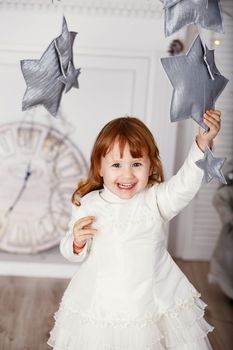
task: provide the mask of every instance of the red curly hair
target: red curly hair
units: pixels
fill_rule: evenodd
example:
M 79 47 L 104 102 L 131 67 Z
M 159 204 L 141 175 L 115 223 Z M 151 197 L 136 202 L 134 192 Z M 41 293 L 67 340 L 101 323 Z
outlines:
M 160 183 L 164 181 L 164 177 L 162 165 L 159 155 L 159 151 L 153 136 L 149 129 L 142 121 L 137 118 L 131 117 L 121 117 L 112 120 L 104 126 L 98 135 L 93 147 L 91 155 L 89 172 L 86 181 L 81 181 L 72 196 L 72 203 L 79 206 L 80 204 L 79 200 L 77 200 L 77 196 L 81 197 L 94 190 L 103 189 L 103 179 L 100 175 L 100 170 L 102 157 L 105 157 L 107 153 L 111 150 L 115 142 L 119 142 L 121 158 L 123 156 L 124 148 L 127 143 L 129 146 L 130 152 L 133 158 L 139 158 L 146 154 L 150 158 L 152 174 L 148 177 L 148 184 Z

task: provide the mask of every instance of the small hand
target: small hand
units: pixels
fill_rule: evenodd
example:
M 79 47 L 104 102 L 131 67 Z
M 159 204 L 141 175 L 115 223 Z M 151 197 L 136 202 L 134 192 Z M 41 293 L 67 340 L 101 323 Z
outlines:
M 205 147 L 207 146 L 211 148 L 212 147 L 214 138 L 215 138 L 219 131 L 221 126 L 221 112 L 217 110 L 210 109 L 205 112 L 203 116 L 205 124 L 209 127 L 209 131 L 207 133 L 204 129 L 200 128 L 199 133 L 196 139 L 197 143 L 199 147 L 203 152 L 205 151 Z
M 84 217 L 76 221 L 73 228 L 74 242 L 76 247 L 81 249 L 86 243 L 88 239 L 93 238 L 97 231 L 97 230 L 91 227 L 92 224 L 94 220 L 94 217 L 92 216 L 86 216 L 88 217 Z

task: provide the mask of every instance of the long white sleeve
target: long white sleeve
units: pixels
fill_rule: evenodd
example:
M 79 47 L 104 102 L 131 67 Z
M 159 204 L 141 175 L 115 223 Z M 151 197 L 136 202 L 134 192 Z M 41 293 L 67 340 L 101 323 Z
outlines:
M 83 249 L 79 254 L 75 254 L 73 251 L 73 229 L 74 223 L 81 217 L 79 212 L 81 208 L 74 206 L 72 208 L 72 212 L 71 219 L 68 225 L 68 230 L 64 238 L 61 240 L 60 245 L 60 251 L 63 256 L 68 260 L 71 262 L 82 262 L 87 256 L 89 252 L 91 243 L 91 240 L 88 240 L 88 241 Z
M 183 165 L 177 173 L 170 179 L 158 185 L 156 196 L 157 196 L 157 203 L 159 211 L 163 219 L 167 221 L 171 220 L 175 216 L 185 207 L 186 207 L 196 194 L 198 191 L 201 185 L 203 177 L 203 171 L 194 162 L 204 157 L 204 155 L 195 142 L 194 142 L 185 161 Z

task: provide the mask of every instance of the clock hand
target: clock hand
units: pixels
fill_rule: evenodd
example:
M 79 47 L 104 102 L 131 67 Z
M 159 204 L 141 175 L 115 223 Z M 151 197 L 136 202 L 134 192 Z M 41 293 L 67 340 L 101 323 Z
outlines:
M 27 167 L 24 179 L 24 182 L 19 192 L 11 206 L 8 209 L 6 213 L 6 216 L 8 216 L 13 210 L 20 198 L 21 198 L 24 191 L 26 187 L 28 180 L 30 177 L 32 173 L 31 168 L 31 162 L 29 162 Z

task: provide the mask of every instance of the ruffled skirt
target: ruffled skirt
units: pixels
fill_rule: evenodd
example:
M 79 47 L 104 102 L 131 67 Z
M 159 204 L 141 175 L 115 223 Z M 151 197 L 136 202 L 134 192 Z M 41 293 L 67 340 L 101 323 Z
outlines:
M 122 323 L 118 320 L 111 322 L 99 322 L 76 311 L 74 312 L 62 303 L 59 310 L 55 315 L 55 325 L 50 334 L 48 344 L 56 350 L 163 350 L 168 349 L 175 350 L 207 350 L 212 349 L 207 336 L 208 332 L 212 331 L 213 327 L 208 324 L 204 318 L 204 310 L 206 305 L 200 298 L 196 297 L 189 303 L 182 304 L 175 307 L 162 316 L 159 317 L 155 316 L 140 323 Z

